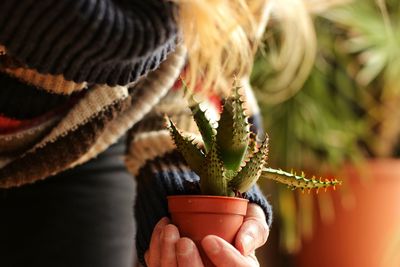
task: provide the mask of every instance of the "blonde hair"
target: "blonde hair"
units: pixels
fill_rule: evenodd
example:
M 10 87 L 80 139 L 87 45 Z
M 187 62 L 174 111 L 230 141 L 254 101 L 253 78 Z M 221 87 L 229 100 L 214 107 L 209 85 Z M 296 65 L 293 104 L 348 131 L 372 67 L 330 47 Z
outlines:
M 230 88 L 231 79 L 235 75 L 239 77 L 249 73 L 253 64 L 253 59 L 260 35 L 265 27 L 266 17 L 267 13 L 266 10 L 269 0 L 206 0 L 175 0 L 179 6 L 179 17 L 178 19 L 183 36 L 185 44 L 188 49 L 188 59 L 189 67 L 186 79 L 190 88 L 193 89 L 198 81 L 201 80 L 203 90 L 215 90 L 219 92 L 228 93 Z
M 316 53 L 316 38 L 313 24 L 309 11 L 310 7 L 324 8 L 324 1 L 318 0 L 177 0 L 171 0 L 178 4 L 179 10 L 178 19 L 188 53 L 189 68 L 185 77 L 192 92 L 197 83 L 201 82 L 202 91 L 214 90 L 220 93 L 229 94 L 233 77 L 249 76 L 253 65 L 254 56 L 264 32 L 270 12 L 274 17 L 274 21 L 281 25 L 282 33 L 280 43 L 275 50 L 270 47 L 265 59 L 269 62 L 276 71 L 276 75 L 271 82 L 260 88 L 261 98 L 275 102 L 280 102 L 294 95 L 302 86 L 313 66 Z M 329 0 L 328 2 L 339 2 L 347 0 Z

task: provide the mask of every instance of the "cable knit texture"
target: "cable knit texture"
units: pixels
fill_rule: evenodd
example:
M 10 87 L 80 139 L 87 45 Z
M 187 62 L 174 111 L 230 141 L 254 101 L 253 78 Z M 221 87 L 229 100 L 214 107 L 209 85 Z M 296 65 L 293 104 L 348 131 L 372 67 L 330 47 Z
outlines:
M 66 0 L 62 1 L 54 0 L 25 0 L 23 1 L 0 1 L 0 44 L 5 46 L 8 54 L 15 57 L 22 62 L 44 74 L 64 74 L 65 79 L 80 82 L 107 83 L 108 85 L 125 84 L 135 81 L 141 76 L 156 68 L 175 47 L 178 40 L 177 29 L 174 16 L 176 6 L 169 1 L 144 0 Z
M 12 160 L 0 169 L 0 187 L 7 188 L 35 182 L 85 162 L 99 154 L 113 143 L 157 104 L 173 84 L 184 65 L 186 50 L 179 46 L 160 66 L 157 70 L 148 75 L 149 80 L 145 79 L 129 89 L 125 86 L 117 86 L 111 87 L 104 85 L 99 85 L 89 88 L 85 96 L 76 103 L 52 130 L 40 140 L 31 148 Z
M 58 75 L 42 74 L 33 69 L 19 67 L 17 68 L 6 68 L 0 69 L 0 71 L 4 72 L 11 76 L 20 80 L 25 83 L 47 91 L 51 93 L 64 95 L 68 95 L 77 92 L 81 91 L 87 87 L 87 82 L 77 83 L 70 81 L 65 80 L 64 75 Z

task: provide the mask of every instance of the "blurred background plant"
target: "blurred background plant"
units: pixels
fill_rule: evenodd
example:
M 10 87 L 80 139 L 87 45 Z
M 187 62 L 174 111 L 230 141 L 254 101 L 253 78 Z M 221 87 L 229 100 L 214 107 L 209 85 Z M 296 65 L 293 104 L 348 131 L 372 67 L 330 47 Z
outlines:
M 359 164 L 370 158 L 399 157 L 400 122 L 400 92 L 399 88 L 400 68 L 400 0 L 367 0 L 339 1 L 300 0 L 280 5 L 270 21 L 262 48 L 256 56 L 251 81 L 260 104 L 264 120 L 264 126 L 270 137 L 270 158 L 269 162 L 272 167 L 292 168 L 296 170 L 304 170 L 310 174 L 324 174 L 337 171 L 339 174 L 346 163 Z M 314 217 L 318 215 L 323 222 L 334 222 L 335 212 L 331 193 L 316 196 L 288 193 L 278 185 L 268 183 L 261 186 L 275 193 L 271 194 L 275 208 L 275 219 L 280 231 L 280 245 L 286 252 L 293 253 L 299 251 L 303 240 L 312 238 Z M 345 196 L 348 188 L 342 190 Z
M 349 72 L 358 85 L 365 89 L 363 103 L 367 116 L 369 128 L 375 130 L 366 142 L 370 155 L 378 157 L 390 157 L 396 155 L 400 131 L 400 111 L 397 106 L 400 102 L 399 78 L 400 72 L 400 2 L 396 0 L 363 0 L 328 11 L 322 15 L 336 25 L 339 29 L 343 29 L 345 33 L 344 37 L 340 44 L 343 52 L 352 56 L 353 60 L 348 64 Z

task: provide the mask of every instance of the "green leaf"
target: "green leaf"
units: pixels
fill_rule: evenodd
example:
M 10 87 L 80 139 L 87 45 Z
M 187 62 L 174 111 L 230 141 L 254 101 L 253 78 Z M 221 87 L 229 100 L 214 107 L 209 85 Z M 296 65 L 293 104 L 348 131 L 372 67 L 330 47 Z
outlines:
M 229 187 L 235 192 L 243 193 L 247 191 L 257 182 L 266 163 L 268 155 L 268 137 L 266 137 L 258 151 L 254 154 L 246 164 L 238 173 L 229 183 Z
M 269 179 L 286 185 L 290 188 L 294 190 L 295 189 L 301 189 L 302 191 L 307 190 L 316 189 L 318 193 L 320 188 L 326 189 L 331 187 L 335 189 L 336 185 L 341 185 L 341 182 L 336 179 L 328 180 L 330 179 L 321 180 L 323 179 L 316 179 L 315 177 L 309 178 L 305 177 L 304 172 L 300 175 L 296 175 L 296 173 L 290 173 L 280 170 L 269 168 L 264 168 L 262 171 L 261 177 Z
M 205 156 L 201 150 L 196 146 L 190 138 L 182 135 L 178 130 L 172 121 L 168 118 L 166 118 L 169 123 L 168 127 L 170 131 L 171 135 L 178 150 L 182 155 L 192 170 L 199 174 L 204 166 Z
M 253 155 L 257 150 L 257 136 L 254 132 L 250 132 L 249 135 L 249 139 L 248 146 L 246 151 L 245 160 L 248 161 L 251 157 L 252 159 Z
M 225 176 L 225 172 L 223 164 L 218 154 L 218 148 L 215 142 L 211 147 L 209 152 L 207 153 L 205 162 L 200 173 L 200 186 L 202 194 L 211 195 L 228 196 L 230 192 L 228 192 L 227 180 Z
M 242 104 L 244 103 L 240 100 L 240 96 L 238 92 L 239 87 L 235 87 L 233 96 L 228 98 L 223 105 L 223 111 L 220 119 L 218 123 L 216 141 L 218 145 L 225 168 L 234 172 L 239 169 L 247 149 L 249 136 L 249 125 Z
M 212 144 L 215 139 L 215 133 L 213 128 L 210 122 L 206 116 L 205 112 L 201 109 L 199 104 L 197 102 L 197 104 L 191 107 L 192 114 L 195 121 L 202 136 L 202 137 L 206 151 L 207 152 L 209 151 Z

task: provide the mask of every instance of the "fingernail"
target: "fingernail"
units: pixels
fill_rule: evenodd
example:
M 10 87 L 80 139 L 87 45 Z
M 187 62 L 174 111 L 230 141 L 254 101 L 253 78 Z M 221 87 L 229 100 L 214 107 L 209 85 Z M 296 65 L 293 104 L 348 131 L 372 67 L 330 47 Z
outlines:
M 206 251 L 207 253 L 212 254 L 216 254 L 220 252 L 221 248 L 217 241 L 212 237 L 206 237 L 203 241 L 202 243 L 203 247 Z
M 254 248 L 254 238 L 250 235 L 247 234 L 243 236 L 241 241 L 243 249 L 243 251 L 244 255 L 248 255 Z
M 192 254 L 194 247 L 192 242 L 186 239 L 181 239 L 181 240 L 177 242 L 176 248 L 176 252 L 177 254 L 182 256 L 186 256 L 190 254 Z
M 160 237 L 162 240 L 171 241 L 176 241 L 179 237 L 179 236 L 176 230 L 176 227 L 170 224 L 164 227 L 161 233 Z
M 162 228 L 169 223 L 169 219 L 167 217 L 163 217 L 156 225 L 155 228 Z
M 168 217 L 164 217 L 159 221 L 164 224 L 170 223 L 169 222 L 169 218 Z

